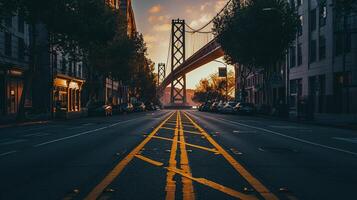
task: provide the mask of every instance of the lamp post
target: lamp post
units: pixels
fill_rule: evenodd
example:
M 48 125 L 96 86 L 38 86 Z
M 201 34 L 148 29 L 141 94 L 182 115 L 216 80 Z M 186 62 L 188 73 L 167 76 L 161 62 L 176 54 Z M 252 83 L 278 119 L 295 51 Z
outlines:
M 225 94 L 226 98 L 225 96 L 226 103 L 228 100 L 228 65 L 225 63 L 221 61 L 215 60 L 213 61 L 224 65 L 226 69 L 226 78 L 225 76 L 226 80 L 226 86 L 225 84 L 226 88 L 225 87 L 226 92 L 225 90 L 226 96 Z

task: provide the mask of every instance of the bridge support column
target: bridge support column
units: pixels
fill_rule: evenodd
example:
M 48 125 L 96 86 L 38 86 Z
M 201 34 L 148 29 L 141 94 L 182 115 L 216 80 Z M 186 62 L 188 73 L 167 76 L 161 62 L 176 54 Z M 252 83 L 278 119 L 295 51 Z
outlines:
M 166 76 L 166 67 L 165 63 L 159 63 L 158 66 L 158 85 L 159 87 L 161 83 L 165 80 Z
M 173 72 L 175 68 L 181 65 L 185 60 L 185 21 L 183 20 L 178 19 L 176 20 L 172 20 L 172 34 L 171 38 L 172 38 L 171 44 L 172 42 L 171 57 L 171 72 Z M 173 105 L 177 105 L 179 104 L 184 105 L 187 103 L 186 94 L 186 75 L 182 75 L 176 79 L 171 82 L 171 102 L 169 102 Z

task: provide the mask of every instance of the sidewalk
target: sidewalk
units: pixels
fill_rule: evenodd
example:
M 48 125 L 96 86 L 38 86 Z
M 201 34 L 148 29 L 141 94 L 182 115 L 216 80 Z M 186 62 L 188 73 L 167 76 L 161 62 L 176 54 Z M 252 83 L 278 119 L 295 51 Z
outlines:
M 327 114 L 323 113 L 323 114 L 319 113 L 315 113 L 314 115 L 314 119 L 312 120 L 304 120 L 298 119 L 296 113 L 290 113 L 289 117 L 288 118 L 276 117 L 278 116 L 259 115 L 262 117 L 273 118 L 277 120 L 281 120 L 299 123 L 309 124 L 313 125 L 326 126 L 331 127 L 348 129 L 357 130 L 357 114 Z
M 34 116 L 31 116 L 27 119 L 23 121 L 19 122 L 17 122 L 15 116 L 11 116 L 3 117 L 3 115 L 0 119 L 0 129 L 3 128 L 15 127 L 19 126 L 23 126 L 41 124 L 45 124 L 49 122 L 50 122 L 50 118 L 46 115 L 38 115 Z

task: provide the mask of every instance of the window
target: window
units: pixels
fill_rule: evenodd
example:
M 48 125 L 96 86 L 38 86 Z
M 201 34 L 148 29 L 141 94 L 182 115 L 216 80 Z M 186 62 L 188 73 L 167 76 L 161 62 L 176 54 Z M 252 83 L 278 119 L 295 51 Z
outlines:
M 9 16 L 5 18 L 5 26 L 11 28 L 12 26 L 12 16 Z
M 296 4 L 297 6 L 301 6 L 303 4 L 303 0 L 296 0 Z
M 316 44 L 316 40 L 311 40 L 310 43 L 310 63 L 315 62 L 316 60 L 316 49 L 317 51 L 316 47 L 317 46 Z
M 319 60 L 322 60 L 326 58 L 326 40 L 325 36 L 320 36 L 319 39 Z
M 310 31 L 315 31 L 316 29 L 316 24 L 317 26 L 316 21 L 316 9 L 314 9 L 310 11 L 310 19 L 309 17 L 310 21 Z
M 295 46 L 292 46 L 290 49 L 290 68 L 292 68 L 296 66 L 296 50 Z
M 298 66 L 302 65 L 302 43 L 299 43 L 298 45 L 298 49 L 297 52 L 298 50 L 297 55 L 298 53 L 297 58 L 298 62 Z
M 18 32 L 24 33 L 24 28 L 25 24 L 24 21 L 24 17 L 21 15 L 19 15 L 18 18 Z
M 5 33 L 5 55 L 8 56 L 12 56 L 12 37 L 10 33 Z
M 53 55 L 53 68 L 56 69 L 57 69 L 58 65 L 58 56 L 56 52 L 54 52 Z
M 322 27 L 326 25 L 327 11 L 326 2 L 322 3 L 319 7 L 319 26 Z
M 62 68 L 62 72 L 65 73 L 66 73 L 67 69 L 67 62 L 65 58 L 64 59 L 63 57 L 61 66 Z
M 22 38 L 18 38 L 18 57 L 20 60 L 24 60 L 25 56 L 25 46 L 24 39 Z
M 300 21 L 298 29 L 298 34 L 300 37 L 303 33 L 303 16 L 301 16 L 299 17 Z
M 335 56 L 341 55 L 341 54 L 345 53 L 349 53 L 351 50 L 351 34 L 347 34 L 347 37 L 345 41 L 344 38 L 343 34 L 340 33 L 335 35 Z

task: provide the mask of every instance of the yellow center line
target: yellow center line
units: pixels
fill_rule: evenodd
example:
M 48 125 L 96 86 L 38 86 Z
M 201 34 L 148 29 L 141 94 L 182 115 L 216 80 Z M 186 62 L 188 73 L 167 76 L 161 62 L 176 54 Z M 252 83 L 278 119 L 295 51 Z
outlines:
M 105 178 L 97 185 L 95 187 L 85 198 L 84 200 L 96 200 L 103 192 L 114 180 L 123 170 L 129 163 L 152 138 L 153 137 L 147 137 L 133 150 L 121 161 L 115 166 L 113 170 L 109 172 Z M 173 112 L 169 117 L 165 119 L 162 123 L 153 130 L 149 136 L 154 136 L 159 130 L 174 114 Z
M 213 148 L 209 148 L 201 146 L 188 143 L 184 143 L 187 146 L 193 147 L 207 151 L 212 152 L 217 154 L 220 152 L 218 151 L 217 150 Z M 174 140 L 169 138 L 157 136 L 151 136 L 152 138 L 164 140 L 168 141 L 172 141 Z M 179 143 L 183 143 L 182 141 L 176 141 Z
M 174 180 L 175 172 L 171 171 L 169 171 L 167 172 L 166 183 L 166 188 L 165 186 L 166 194 L 166 200 L 174 200 L 175 198 L 176 187 L 176 183 Z M 178 121 L 178 115 L 177 113 L 176 120 L 176 126 L 174 132 L 174 136 L 172 140 L 172 144 L 171 149 L 169 163 L 169 167 L 173 167 L 175 168 L 177 167 L 176 154 L 178 143 L 178 130 L 179 126 Z
M 189 161 L 186 148 L 184 133 L 182 124 L 180 111 L 178 112 L 179 126 L 180 146 L 180 153 L 181 151 L 180 158 L 180 165 L 183 172 L 188 175 L 191 176 L 191 170 L 189 165 Z M 182 177 L 183 189 L 183 200 L 193 200 L 195 199 L 195 195 L 193 185 L 192 180 L 186 177 Z
M 140 159 L 151 164 L 159 167 L 163 166 L 163 163 L 161 162 L 155 161 L 142 155 L 137 154 L 136 156 L 135 154 L 135 157 Z
M 165 168 L 169 171 L 172 171 L 182 176 L 201 184 L 212 188 L 237 198 L 244 200 L 257 200 L 257 198 L 251 195 L 247 195 L 230 188 L 217 183 L 206 179 L 204 178 L 198 178 L 192 177 L 192 175 L 186 173 L 182 170 L 180 170 L 176 168 Z
M 183 130 L 185 133 L 190 133 L 198 135 L 202 135 L 200 136 L 204 135 L 200 132 L 193 131 Z M 170 130 L 176 130 L 173 128 L 165 127 L 161 127 L 161 129 Z
M 268 200 L 278 200 L 278 197 L 276 196 L 256 178 L 237 161 L 227 152 L 202 128 L 189 117 L 187 113 L 184 113 L 184 114 L 188 120 L 189 119 L 192 124 L 197 128 L 218 151 L 234 168 L 241 176 L 245 178 L 250 185 L 265 199 Z

